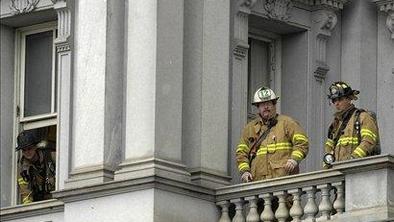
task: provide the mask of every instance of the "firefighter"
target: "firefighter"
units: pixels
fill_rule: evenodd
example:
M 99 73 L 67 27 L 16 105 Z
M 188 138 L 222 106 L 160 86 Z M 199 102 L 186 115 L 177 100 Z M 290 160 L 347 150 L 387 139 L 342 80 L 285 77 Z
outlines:
M 22 204 L 26 204 L 37 201 L 45 200 L 51 198 L 51 193 L 49 193 L 55 189 L 55 146 L 47 141 L 42 139 L 38 129 L 33 129 L 31 130 L 23 131 L 18 135 L 16 151 L 21 151 L 22 154 L 19 160 L 19 168 L 20 174 L 17 180 Z
M 288 116 L 277 114 L 276 109 L 276 104 L 279 99 L 272 90 L 266 87 L 261 87 L 255 92 L 252 104 L 258 108 L 258 117 L 247 124 L 243 130 L 241 138 L 236 150 L 236 158 L 242 181 L 245 182 L 255 181 L 279 177 L 299 173 L 299 163 L 308 155 L 308 139 L 305 132 L 298 122 Z
M 328 134 L 328 138 L 325 144 L 325 149 L 326 155 L 332 155 L 331 160 L 334 161 L 340 161 L 369 156 L 373 155 L 377 152 L 381 152 L 378 149 L 379 138 L 378 127 L 375 118 L 373 114 L 364 110 L 356 108 L 352 102 L 353 100 L 357 100 L 359 92 L 358 90 L 354 90 L 345 82 L 340 81 L 338 82 L 334 82 L 329 88 L 328 98 L 335 107 L 337 111 L 334 115 L 334 118 L 329 127 Z M 329 167 L 325 161 L 324 168 Z

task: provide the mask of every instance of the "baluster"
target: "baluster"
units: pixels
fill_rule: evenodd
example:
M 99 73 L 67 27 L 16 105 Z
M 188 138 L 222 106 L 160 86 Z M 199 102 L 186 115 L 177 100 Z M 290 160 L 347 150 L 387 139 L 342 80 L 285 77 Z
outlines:
M 336 188 L 336 198 L 333 205 L 334 208 L 337 212 L 337 214 L 341 214 L 344 212 L 345 208 L 344 191 L 344 186 L 343 182 L 337 182 L 339 183 L 335 183 L 331 184 Z
M 230 205 L 229 201 L 221 201 L 217 203 L 221 208 L 221 216 L 218 222 L 231 222 L 231 220 L 229 216 L 229 205 Z
M 306 216 L 306 217 L 305 221 L 309 221 L 314 222 L 315 220 L 315 216 L 318 212 L 318 208 L 316 204 L 315 199 L 316 187 L 314 186 L 310 187 L 308 187 L 303 189 L 307 194 L 307 204 L 305 205 L 304 212 Z
M 264 202 L 264 209 L 260 217 L 260 219 L 264 222 L 273 222 L 275 219 L 274 212 L 273 214 L 272 207 L 272 194 L 270 193 L 266 193 L 268 194 L 259 195 L 260 198 L 263 198 Z
M 257 203 L 258 199 L 257 196 L 253 196 L 249 197 L 244 198 L 249 201 L 249 208 L 250 208 L 247 216 L 246 219 L 247 222 L 259 222 L 260 220 L 259 215 L 257 209 Z
M 277 220 L 278 218 L 278 222 L 286 222 L 287 218 L 289 217 L 289 213 L 286 205 L 287 199 L 286 200 L 287 195 L 286 191 L 281 191 L 279 192 L 275 192 L 274 195 L 278 197 L 279 201 L 279 205 L 277 211 L 276 209 L 275 216 Z
M 301 218 L 303 214 L 303 208 L 302 208 L 300 199 L 302 194 L 302 190 L 300 189 L 292 189 L 294 190 L 289 190 L 289 192 L 292 196 L 293 194 L 293 204 L 290 210 L 290 215 L 293 219 L 292 222 L 301 222 Z
M 332 204 L 330 198 L 330 192 L 331 188 L 330 184 L 323 184 L 316 187 L 321 190 L 321 201 L 319 207 L 319 212 L 321 212 L 321 217 L 319 218 L 326 219 L 330 219 L 330 216 L 332 208 Z
M 236 199 L 230 200 L 230 202 L 235 204 L 235 208 L 236 212 L 234 217 L 232 221 L 233 222 L 245 222 L 245 219 L 243 215 L 243 206 L 244 202 L 243 198 L 240 198 Z

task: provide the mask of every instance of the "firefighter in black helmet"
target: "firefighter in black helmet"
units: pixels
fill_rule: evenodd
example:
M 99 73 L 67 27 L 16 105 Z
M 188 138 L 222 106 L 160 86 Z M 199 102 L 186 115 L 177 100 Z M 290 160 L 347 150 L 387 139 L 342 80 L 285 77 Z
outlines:
M 379 139 L 379 135 L 376 120 L 371 113 L 364 110 L 356 108 L 352 102 L 358 99 L 357 95 L 361 92 L 357 90 L 352 89 L 350 85 L 341 81 L 333 83 L 329 88 L 328 98 L 335 107 L 337 111 L 334 115 L 334 119 L 330 125 L 328 132 L 328 137 L 325 146 L 325 150 L 326 154 L 324 159 L 325 165 L 323 166 L 328 167 L 331 161 L 341 161 L 356 158 L 360 158 L 372 155 L 375 153 Z
M 39 129 L 28 130 L 23 131 L 18 135 L 16 151 L 21 151 L 22 154 L 19 160 L 19 168 L 20 174 L 18 177 L 18 184 L 22 203 L 27 204 L 36 201 L 46 200 L 51 198 L 50 192 L 54 190 L 55 186 L 55 146 L 42 138 L 42 134 Z

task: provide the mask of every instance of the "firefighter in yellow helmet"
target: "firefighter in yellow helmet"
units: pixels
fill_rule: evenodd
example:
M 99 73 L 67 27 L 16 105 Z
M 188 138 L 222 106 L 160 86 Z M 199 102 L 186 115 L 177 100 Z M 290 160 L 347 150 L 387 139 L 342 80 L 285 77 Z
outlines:
M 298 122 L 285 115 L 277 114 L 276 109 L 277 100 L 279 99 L 271 89 L 265 87 L 261 87 L 255 92 L 252 104 L 258 108 L 258 117 L 247 124 L 243 130 L 240 140 L 236 150 L 236 158 L 242 181 L 247 182 L 274 178 L 299 173 L 299 163 L 308 155 L 308 139 L 305 132 Z
M 379 139 L 379 135 L 376 120 L 372 113 L 355 107 L 351 100 L 357 100 L 358 90 L 353 90 L 348 83 L 338 81 L 340 82 L 334 82 L 329 88 L 329 92 L 328 96 L 337 111 L 334 115 L 334 119 L 330 125 L 328 132 L 328 138 L 325 144 L 326 157 L 327 155 L 332 156 L 327 161 L 324 157 L 324 168 L 330 167 L 328 162 L 337 161 L 341 161 L 356 158 L 360 158 L 376 154 L 381 151 L 378 147 Z

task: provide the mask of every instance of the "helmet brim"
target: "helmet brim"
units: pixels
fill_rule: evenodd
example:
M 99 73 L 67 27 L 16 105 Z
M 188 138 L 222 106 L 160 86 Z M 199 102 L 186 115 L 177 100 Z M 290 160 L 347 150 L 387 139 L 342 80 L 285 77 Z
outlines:
M 38 143 L 30 143 L 28 144 L 24 144 L 20 146 L 18 146 L 15 148 L 15 152 L 16 151 L 22 150 L 26 148 L 37 144 Z
M 279 100 L 280 97 L 276 97 L 275 99 L 272 99 L 264 101 L 256 102 L 252 102 L 252 105 L 258 105 L 258 104 L 270 101 L 275 101 Z

